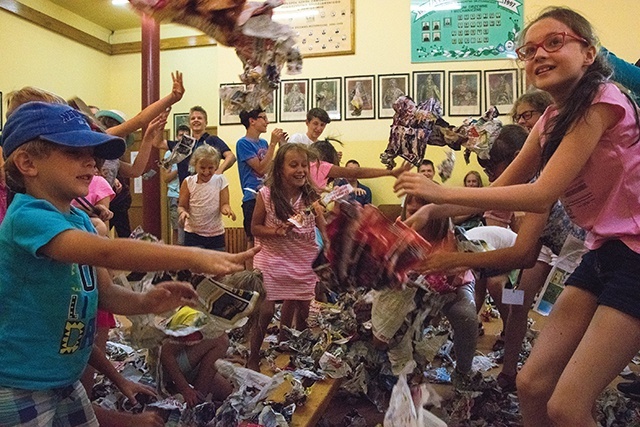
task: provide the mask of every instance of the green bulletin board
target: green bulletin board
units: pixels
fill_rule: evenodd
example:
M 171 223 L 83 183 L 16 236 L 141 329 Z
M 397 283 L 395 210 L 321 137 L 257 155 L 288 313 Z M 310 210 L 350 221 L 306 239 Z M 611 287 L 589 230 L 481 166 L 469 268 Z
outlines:
M 411 0 L 411 30 L 412 62 L 434 62 L 503 59 L 515 59 L 515 36 L 523 25 L 523 1 L 509 0 Z

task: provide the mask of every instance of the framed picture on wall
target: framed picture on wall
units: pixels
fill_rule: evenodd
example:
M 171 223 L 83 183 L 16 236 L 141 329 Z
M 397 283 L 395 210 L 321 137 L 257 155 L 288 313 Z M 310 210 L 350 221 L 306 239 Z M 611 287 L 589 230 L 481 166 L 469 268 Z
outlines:
M 344 93 L 345 105 L 345 120 L 362 119 L 375 119 L 375 77 L 371 75 L 369 76 L 351 76 L 345 77 L 345 89 Z
M 306 121 L 306 113 L 309 108 L 309 79 L 298 79 L 292 80 L 281 81 L 280 86 L 280 122 Z
M 519 79 L 521 86 L 520 92 L 519 95 L 521 95 L 527 92 L 529 88 L 528 87 L 526 76 L 526 73 L 524 69 L 520 69 L 519 72 Z
M 180 125 L 184 125 L 189 126 L 189 113 L 174 113 L 173 116 L 173 134 L 175 135 L 177 132 L 177 130 Z
M 312 107 L 324 109 L 328 114 L 331 120 L 341 120 L 342 118 L 341 110 L 342 102 L 342 82 L 340 77 L 336 77 L 332 78 L 312 79 L 311 88 L 311 101 Z
M 445 89 L 445 71 L 415 71 L 413 74 L 413 98 L 416 103 L 423 102 L 430 98 L 434 98 L 440 102 L 444 115 L 445 97 L 444 99 Z
M 449 83 L 448 87 L 449 92 L 448 96 L 449 100 L 449 116 L 477 116 L 481 114 L 481 71 L 456 71 L 454 72 L 449 72 Z
M 488 70 L 484 72 L 485 96 L 485 110 L 492 106 L 496 106 L 501 115 L 508 114 L 513 107 L 513 105 L 518 96 L 518 69 L 507 69 L 505 70 Z
M 378 118 L 386 118 L 393 117 L 394 113 L 393 104 L 400 96 L 408 96 L 410 87 L 409 74 L 400 74 L 378 75 Z
M 233 94 L 236 90 L 238 94 L 243 93 L 245 89 L 245 85 L 238 83 L 224 83 L 220 85 L 220 89 L 228 89 L 232 96 L 219 96 L 220 101 L 219 110 L 219 125 L 236 125 L 241 123 L 237 108 L 234 108 L 233 103 Z

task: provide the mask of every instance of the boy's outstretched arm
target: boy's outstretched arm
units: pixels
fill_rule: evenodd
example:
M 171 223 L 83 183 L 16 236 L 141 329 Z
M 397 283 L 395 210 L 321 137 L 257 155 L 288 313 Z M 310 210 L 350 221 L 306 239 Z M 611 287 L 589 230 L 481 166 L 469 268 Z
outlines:
M 103 268 L 97 268 L 97 275 L 99 294 L 99 307 L 107 311 L 117 314 L 130 315 L 152 313 L 158 314 L 186 305 L 191 305 L 196 301 L 197 295 L 193 287 L 188 283 L 168 281 L 159 283 L 146 292 L 136 292 L 121 286 L 114 285 L 107 270 Z
M 244 270 L 244 262 L 252 258 L 260 250 L 259 246 L 237 254 L 208 250 L 200 248 L 158 244 L 131 239 L 108 239 L 80 230 L 72 229 L 61 232 L 40 249 L 38 253 L 60 262 L 83 264 L 119 270 L 132 271 L 160 271 L 188 269 L 195 273 L 222 275 Z

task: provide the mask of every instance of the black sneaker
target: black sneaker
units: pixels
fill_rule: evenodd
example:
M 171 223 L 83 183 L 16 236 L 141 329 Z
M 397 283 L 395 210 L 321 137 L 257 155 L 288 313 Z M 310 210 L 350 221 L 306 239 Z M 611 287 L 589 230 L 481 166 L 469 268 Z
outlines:
M 622 382 L 617 384 L 617 388 L 620 392 L 629 397 L 636 399 L 640 399 L 640 379 L 635 381 L 627 382 Z

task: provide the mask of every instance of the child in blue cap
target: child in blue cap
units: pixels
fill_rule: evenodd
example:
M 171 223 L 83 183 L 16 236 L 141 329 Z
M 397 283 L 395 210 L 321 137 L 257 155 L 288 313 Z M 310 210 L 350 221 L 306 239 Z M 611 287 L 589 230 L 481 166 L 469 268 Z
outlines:
M 81 113 L 65 105 L 29 102 L 16 109 L 7 121 L 1 138 L 8 184 L 17 192 L 0 227 L 0 336 L 0 425 L 53 425 L 98 426 L 89 401 L 79 379 L 91 353 L 97 306 L 119 314 L 162 312 L 176 307 L 195 297 L 193 289 L 184 283 L 165 282 L 146 293 L 133 293 L 121 287 L 112 285 L 106 268 L 141 271 L 190 269 L 199 273 L 224 274 L 243 269 L 244 261 L 252 257 L 257 250 L 235 255 L 194 248 L 160 245 L 128 239 L 107 239 L 97 236 L 87 215 L 69 204 L 72 199 L 86 195 L 95 169 L 94 156 L 114 160 L 125 152 L 125 142 L 120 138 L 92 131 Z

